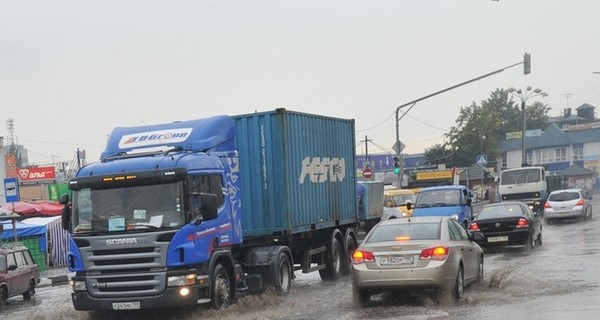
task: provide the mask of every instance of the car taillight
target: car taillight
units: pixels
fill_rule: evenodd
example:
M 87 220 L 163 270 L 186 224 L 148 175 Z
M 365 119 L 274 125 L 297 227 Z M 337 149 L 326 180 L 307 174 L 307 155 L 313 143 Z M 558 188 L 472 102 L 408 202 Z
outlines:
M 529 226 L 529 222 L 524 218 L 520 218 L 518 222 L 517 223 L 516 228 L 528 228 Z
M 580 199 L 576 204 L 575 206 L 583 206 L 585 203 L 586 202 L 582 199 Z
M 552 207 L 547 200 L 544 205 L 544 208 L 552 208 Z
M 472 222 L 469 226 L 469 231 L 480 231 L 480 229 L 477 223 L 476 222 Z
M 432 260 L 444 260 L 447 258 L 449 251 L 449 247 L 442 246 L 438 246 L 436 247 L 435 247 L 424 249 L 421 252 L 419 259 L 427 260 L 431 259 Z
M 374 255 L 373 253 L 369 251 L 359 250 L 355 250 L 352 255 L 353 261 L 354 264 L 358 264 L 363 263 L 369 261 L 375 261 Z

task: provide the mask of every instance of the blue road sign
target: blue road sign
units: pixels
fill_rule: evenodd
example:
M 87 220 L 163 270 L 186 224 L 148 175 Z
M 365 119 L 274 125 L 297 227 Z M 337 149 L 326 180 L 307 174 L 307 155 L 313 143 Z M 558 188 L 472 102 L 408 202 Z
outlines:
M 19 194 L 18 183 L 17 178 L 5 178 L 4 181 L 4 186 L 6 198 L 6 203 L 13 202 L 17 202 L 21 199 L 19 199 Z
M 486 165 L 487 163 L 487 155 L 479 155 L 476 157 L 476 161 L 478 165 Z

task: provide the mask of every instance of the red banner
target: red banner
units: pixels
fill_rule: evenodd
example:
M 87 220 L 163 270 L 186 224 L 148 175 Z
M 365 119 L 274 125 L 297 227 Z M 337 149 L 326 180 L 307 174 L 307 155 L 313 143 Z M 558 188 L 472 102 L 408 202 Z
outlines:
M 22 168 L 18 169 L 18 175 L 19 181 L 23 182 L 32 181 L 38 181 L 55 180 L 56 176 L 55 175 L 55 170 L 54 166 L 50 166 L 46 167 L 36 167 Z

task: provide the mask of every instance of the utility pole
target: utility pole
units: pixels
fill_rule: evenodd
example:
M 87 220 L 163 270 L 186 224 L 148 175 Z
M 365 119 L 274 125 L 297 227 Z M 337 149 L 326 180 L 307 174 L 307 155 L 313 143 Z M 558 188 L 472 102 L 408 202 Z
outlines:
M 370 167 L 371 165 L 371 163 L 370 158 L 368 152 L 368 143 L 372 141 L 367 138 L 367 135 L 365 135 L 365 140 L 360 141 L 363 142 L 365 142 L 365 152 L 367 165 L 365 166 Z

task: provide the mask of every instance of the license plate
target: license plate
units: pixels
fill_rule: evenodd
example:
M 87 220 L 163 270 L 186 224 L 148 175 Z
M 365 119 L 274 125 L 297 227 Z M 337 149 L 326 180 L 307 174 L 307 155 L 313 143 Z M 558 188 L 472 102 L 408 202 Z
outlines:
M 489 242 L 503 242 L 508 241 L 508 236 L 498 236 L 496 237 L 490 237 L 486 240 Z
M 396 256 L 382 257 L 380 261 L 381 266 L 382 265 L 404 265 L 413 264 L 414 262 L 414 256 L 410 255 L 406 255 L 408 256 Z
M 141 305 L 139 301 L 135 301 L 137 302 L 120 302 L 112 303 L 113 310 L 136 310 L 141 308 Z

